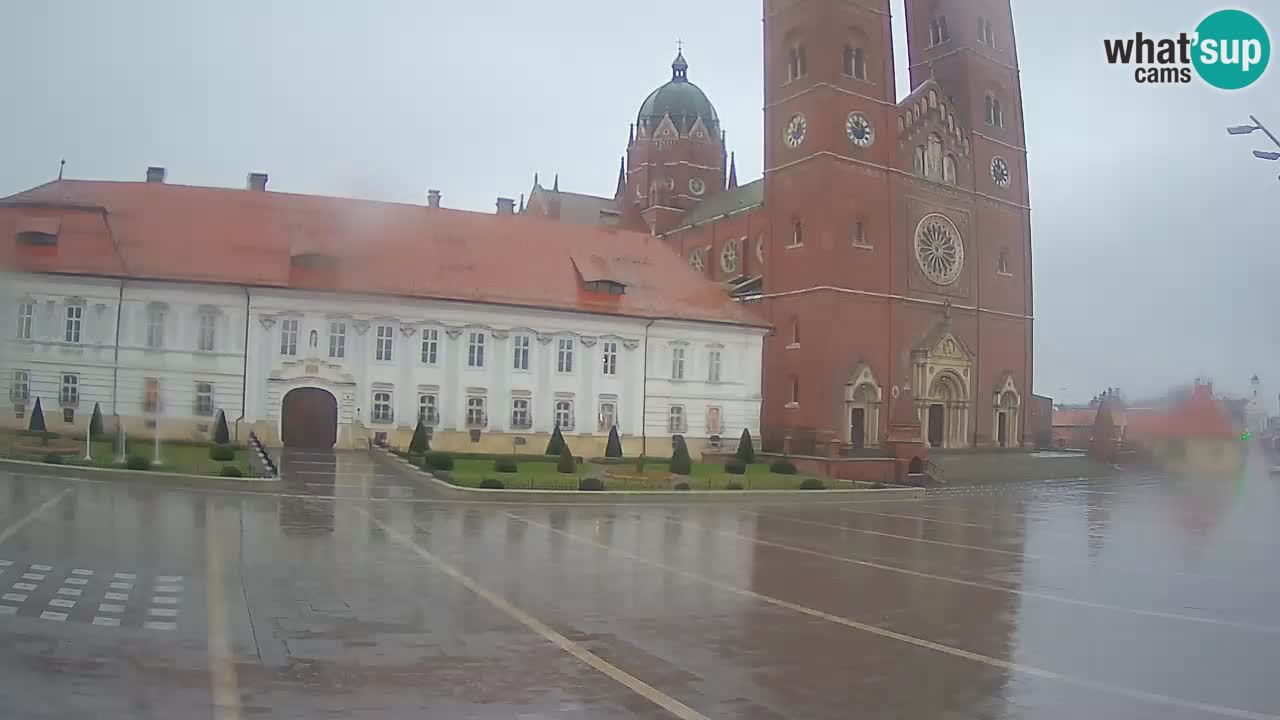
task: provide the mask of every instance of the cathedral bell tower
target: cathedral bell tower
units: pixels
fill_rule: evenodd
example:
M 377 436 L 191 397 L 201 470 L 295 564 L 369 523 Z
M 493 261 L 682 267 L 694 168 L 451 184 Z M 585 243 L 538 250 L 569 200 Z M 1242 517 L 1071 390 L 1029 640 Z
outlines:
M 624 177 L 619 180 L 619 205 L 629 225 L 646 227 L 652 234 L 661 234 L 673 228 L 683 214 L 725 187 L 727 158 L 719 119 L 714 107 L 703 91 L 689 80 L 689 65 L 680 51 L 671 66 L 671 80 L 652 92 L 643 103 L 629 137 Z

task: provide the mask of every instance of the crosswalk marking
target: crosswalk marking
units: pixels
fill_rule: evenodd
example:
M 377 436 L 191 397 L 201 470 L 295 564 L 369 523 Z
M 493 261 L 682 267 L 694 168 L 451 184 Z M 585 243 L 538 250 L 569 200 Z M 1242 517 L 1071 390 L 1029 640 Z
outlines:
M 74 569 L 71 571 L 73 575 L 91 576 L 94 574 L 94 570 L 84 569 Z
M 50 606 L 64 608 L 71 608 L 75 606 L 76 602 L 72 600 L 67 600 L 59 598 L 53 598 L 48 603 Z
M 128 590 L 132 589 L 133 587 L 132 583 L 120 582 L 113 582 L 109 584 L 109 587 L 113 589 Z
M 57 622 L 79 622 L 107 628 L 138 627 L 137 622 L 146 630 L 177 631 L 181 604 L 183 600 L 185 576 L 179 575 L 143 575 L 139 582 L 139 573 L 100 571 L 88 568 L 62 566 L 62 570 L 55 570 L 56 565 L 0 559 L 0 575 L 4 574 L 6 568 L 14 567 L 12 591 L 0 594 L 0 617 L 23 616 L 23 604 L 34 607 L 27 611 L 42 619 Z M 139 590 L 135 605 L 145 609 L 145 615 L 133 622 L 129 602 L 136 584 Z M 39 592 L 41 581 L 52 583 L 52 597 Z M 105 579 L 101 590 L 90 580 L 99 574 Z M 78 606 L 86 606 L 91 609 L 80 613 L 72 611 Z M 100 590 L 103 602 L 97 602 Z
M 82 590 L 74 588 L 62 587 L 64 588 L 59 588 L 55 594 L 76 597 L 82 595 Z
M 29 592 L 37 589 L 37 585 L 29 583 L 16 583 L 13 585 L 13 589 L 18 590 Z
M 23 580 L 24 579 L 42 581 L 46 579 L 46 575 L 37 573 L 26 573 L 22 575 Z
M 61 622 L 65 621 L 68 617 L 67 613 L 48 611 L 43 611 L 40 617 L 41 619 L 50 620 Z
M 24 602 L 28 598 L 28 594 L 16 593 L 4 593 L 0 598 L 7 601 L 18 602 Z
M 176 629 L 177 624 L 173 622 L 151 621 L 147 621 L 143 624 L 146 629 L 157 630 L 171 631 Z
M 82 578 L 71 577 L 64 580 L 64 584 L 82 586 L 88 583 L 88 579 Z
M 99 616 L 93 619 L 92 624 L 101 626 L 120 627 L 120 618 L 103 617 Z
M 181 583 L 183 580 L 183 576 L 158 576 L 155 580 L 159 583 Z
M 176 617 L 178 613 L 177 609 L 161 608 L 149 608 L 147 614 L 158 617 Z
M 118 604 L 101 604 L 97 607 L 99 612 L 110 613 L 123 613 L 125 610 L 125 606 Z
M 166 605 L 175 605 L 180 602 L 180 598 L 169 596 L 154 596 L 151 600 L 153 604 Z
M 30 567 L 31 570 L 43 572 L 48 572 L 53 570 L 53 567 L 48 565 L 33 564 Z
M 18 609 L 17 607 L 2 605 L 0 605 L 0 615 L 12 615 L 17 613 Z
M 154 592 L 161 593 L 179 593 L 183 592 L 183 586 L 179 585 L 158 585 L 154 587 Z
M 135 573 L 115 573 L 113 577 L 118 580 L 136 580 L 137 576 Z

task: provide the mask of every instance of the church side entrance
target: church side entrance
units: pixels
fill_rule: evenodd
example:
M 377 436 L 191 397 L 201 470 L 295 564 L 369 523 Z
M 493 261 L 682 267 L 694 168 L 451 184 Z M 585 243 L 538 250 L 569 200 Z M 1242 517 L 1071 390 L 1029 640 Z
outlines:
M 931 404 L 928 408 L 928 438 L 929 446 L 935 448 L 939 448 L 943 447 L 944 430 L 945 422 L 945 407 L 941 404 Z
M 282 401 L 282 423 L 281 436 L 284 447 L 306 449 L 331 449 L 336 441 L 338 416 L 336 398 L 327 391 L 317 388 L 298 388 L 287 393 Z

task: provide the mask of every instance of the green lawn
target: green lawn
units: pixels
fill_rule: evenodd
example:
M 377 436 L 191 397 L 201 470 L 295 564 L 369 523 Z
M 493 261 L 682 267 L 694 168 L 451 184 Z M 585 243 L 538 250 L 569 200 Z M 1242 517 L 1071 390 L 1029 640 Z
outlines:
M 211 460 L 209 456 L 210 446 L 201 444 L 162 443 L 160 447 L 160 464 L 152 468 L 157 471 L 187 474 L 219 476 L 224 465 L 235 465 L 246 478 L 252 476 L 247 450 L 240 448 L 235 449 L 235 460 L 225 463 Z M 49 441 L 51 446 L 69 449 L 73 444 L 78 451 L 71 453 L 60 453 L 65 465 L 87 465 L 106 468 L 123 468 L 124 464 L 118 462 L 110 441 L 93 441 L 92 446 L 92 462 L 84 461 L 84 439 L 61 438 Z M 39 439 L 7 433 L 0 440 L 0 454 L 9 458 L 39 461 L 45 456 Z M 129 451 L 130 455 L 140 455 L 151 461 L 155 456 L 155 446 L 152 440 L 130 440 Z
M 577 473 L 571 475 L 559 473 L 555 462 L 530 461 L 517 459 L 518 473 L 500 473 L 494 470 L 494 460 L 485 459 L 455 458 L 455 466 L 451 473 L 454 484 L 467 487 L 477 487 L 486 477 L 500 480 L 510 489 L 563 490 L 576 490 L 580 479 L 593 476 L 605 479 L 606 490 L 670 490 L 672 482 L 659 479 L 645 481 L 609 479 L 604 474 L 605 470 L 634 474 L 634 466 L 599 466 L 588 463 L 579 464 Z M 770 472 L 768 464 L 751 464 L 745 477 L 727 474 L 721 464 L 694 463 L 691 476 L 686 479 L 694 490 L 723 490 L 731 482 L 736 482 L 749 490 L 795 490 L 808 475 L 780 475 Z M 851 485 L 834 483 L 824 478 L 828 487 L 851 489 Z M 665 471 L 665 465 L 648 465 L 650 470 Z

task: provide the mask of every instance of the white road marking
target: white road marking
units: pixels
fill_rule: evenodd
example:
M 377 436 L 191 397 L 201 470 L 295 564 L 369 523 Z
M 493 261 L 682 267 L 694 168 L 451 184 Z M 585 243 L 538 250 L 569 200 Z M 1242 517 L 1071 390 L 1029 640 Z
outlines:
M 12 586 L 14 590 L 19 590 L 28 592 L 36 590 L 38 587 L 37 585 L 29 583 L 16 583 Z
M 94 617 L 92 623 L 93 625 L 114 627 L 119 627 L 121 621 L 119 618 L 105 617 Z
M 64 584 L 82 586 L 87 585 L 88 580 L 84 578 L 71 577 L 64 579 Z
M 177 629 L 177 624 L 173 622 L 153 621 L 148 621 L 144 623 L 144 628 L 152 630 L 171 631 Z
M 973 528 L 992 529 L 987 525 L 977 524 L 934 519 L 925 517 L 857 510 L 845 508 L 836 508 L 842 512 L 854 514 L 876 516 L 889 518 L 913 520 L 931 523 L 969 527 Z
M 56 592 L 56 594 L 77 597 L 82 594 L 82 590 L 79 589 L 63 587 L 64 588 L 59 588 Z
M 147 614 L 158 617 L 176 617 L 178 614 L 178 610 L 167 608 L 149 608 Z
M 118 580 L 136 580 L 136 573 L 116 573 L 112 576 Z
M 154 596 L 150 599 L 153 604 L 166 605 L 175 605 L 180 602 L 180 598 L 169 596 Z
M 47 500 L 39 506 L 2 531 L 0 531 L 0 543 L 4 542 L 57 503 L 74 491 L 75 487 L 67 487 Z
M 54 607 L 67 608 L 72 608 L 76 605 L 76 601 L 57 598 L 49 599 L 49 605 Z
M 29 596 L 27 594 L 15 593 L 4 593 L 0 598 L 6 601 L 19 602 L 25 602 Z
M 44 611 L 40 616 L 41 619 L 50 620 L 61 622 L 65 621 L 68 617 L 67 613 L 48 611 Z
M 438 570 L 452 578 L 480 598 L 587 665 L 613 679 L 634 692 L 683 720 L 710 720 L 706 716 L 594 654 L 578 643 L 571 640 L 501 597 L 483 587 L 469 577 L 420 546 L 409 537 L 390 527 L 362 508 L 355 509 L 385 532 L 388 537 L 409 549 Z
M 0 560 L 0 567 L 7 567 L 13 565 L 13 561 L 7 560 Z
M 215 710 L 214 720 L 241 720 L 240 695 L 236 670 L 228 626 L 228 614 L 223 585 L 219 582 L 211 582 L 206 584 L 207 631 L 208 653 L 210 664 L 210 681 Z M 218 578 L 223 576 L 223 560 L 225 551 L 222 546 L 219 525 L 213 518 L 213 511 L 209 511 L 210 521 L 206 522 L 206 572 L 209 577 Z
M 8 606 L 4 605 L 0 605 L 0 615 L 12 615 L 17 613 L 18 609 L 17 607 Z
M 153 592 L 162 593 L 183 593 L 183 586 L 179 585 L 158 585 L 153 588 Z
M 1068 675 L 1030 665 L 1009 661 L 863 623 L 732 585 L 656 561 L 647 559 L 626 551 L 508 512 L 510 518 L 584 544 L 590 545 L 616 555 L 738 595 L 856 630 L 990 666 L 1006 671 L 1162 705 L 1246 720 L 1280 720 L 1280 716 L 1183 699 L 1167 695 L 1122 687 Z M 394 532 L 361 508 L 356 508 L 392 536 Z
M 48 572 L 53 570 L 53 567 L 48 565 L 34 564 L 30 566 L 30 570 L 42 572 Z
M 93 570 L 85 569 L 73 569 L 71 574 L 78 575 L 87 576 L 91 576 L 95 573 Z
M 125 593 L 116 593 L 108 592 L 104 594 L 104 599 L 110 600 L 125 601 L 129 600 L 129 595 Z
M 183 582 L 183 576 L 159 576 L 156 578 L 156 582 L 161 583 L 179 583 Z
M 125 606 L 117 604 L 101 604 L 97 607 L 99 612 L 110 613 L 123 613 L 125 610 Z
M 46 575 L 37 573 L 26 573 L 22 575 L 23 579 L 42 581 L 46 579 Z
M 132 583 L 122 582 L 113 582 L 109 584 L 109 587 L 113 589 L 124 590 L 130 590 L 134 587 Z

